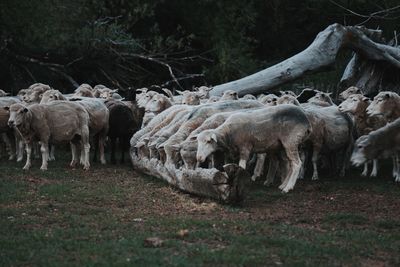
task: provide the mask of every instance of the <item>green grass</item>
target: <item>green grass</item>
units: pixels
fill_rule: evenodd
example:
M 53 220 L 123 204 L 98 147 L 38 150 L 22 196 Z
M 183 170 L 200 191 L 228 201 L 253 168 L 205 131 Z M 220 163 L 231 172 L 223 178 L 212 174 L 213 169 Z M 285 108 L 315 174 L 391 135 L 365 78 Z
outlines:
M 50 162 L 48 172 L 39 171 L 40 162 L 35 161 L 31 171 L 25 172 L 21 171 L 22 163 L 0 162 L 0 266 L 255 266 L 283 265 L 288 266 L 352 266 L 384 264 L 397 267 L 400 263 L 400 211 L 400 188 L 389 179 L 364 179 L 357 177 L 324 180 L 317 182 L 305 181 L 299 182 L 294 191 L 286 195 L 281 194 L 277 188 L 265 188 L 260 181 L 248 185 L 248 196 L 240 206 L 224 205 L 176 191 L 157 179 L 134 172 L 129 165 L 105 166 L 94 164 L 89 172 L 78 169 L 72 170 L 66 167 L 68 159 L 62 157 L 56 162 Z M 145 247 L 144 240 L 149 237 L 158 237 L 164 241 L 160 248 Z M 181 236 L 177 233 L 184 228 L 189 231 L 188 236 Z

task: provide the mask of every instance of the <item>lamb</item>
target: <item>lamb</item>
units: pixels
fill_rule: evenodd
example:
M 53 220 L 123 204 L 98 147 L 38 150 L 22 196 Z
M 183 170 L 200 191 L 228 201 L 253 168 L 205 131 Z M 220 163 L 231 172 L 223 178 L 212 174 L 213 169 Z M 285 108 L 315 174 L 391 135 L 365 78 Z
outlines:
M 89 115 L 83 107 L 75 103 L 64 101 L 54 101 L 47 104 L 36 104 L 28 107 L 18 103 L 14 104 L 7 108 L 10 112 L 10 117 L 8 121 L 9 126 L 19 131 L 26 145 L 27 159 L 26 163 L 23 169 L 28 170 L 31 166 L 31 160 L 32 142 L 36 141 L 40 142 L 42 155 L 42 163 L 41 170 L 47 170 L 49 155 L 49 142 L 54 143 L 65 141 L 70 141 L 72 150 L 72 160 L 70 165 L 73 167 L 77 164 L 79 156 L 77 153 L 76 145 L 81 145 L 84 150 L 83 164 L 86 171 L 90 168 L 89 157 L 90 144 L 89 143 Z
M 352 155 L 351 160 L 354 165 L 359 166 L 366 163 L 367 161 L 382 157 L 384 158 L 390 156 L 394 156 L 394 162 L 393 175 L 396 182 L 400 182 L 400 169 L 398 159 L 399 159 L 400 145 L 400 117 L 394 121 L 379 129 L 371 132 L 367 135 L 364 135 L 357 139 L 354 150 Z
M 400 97 L 396 92 L 383 91 L 378 94 L 374 99 L 367 109 L 367 114 L 370 116 L 377 116 L 381 115 L 389 122 L 393 121 L 400 117 Z
M 311 129 L 311 125 L 302 109 L 298 107 L 289 105 L 282 105 L 274 107 L 270 107 L 267 113 L 264 109 L 256 112 L 235 114 L 229 117 L 222 125 L 215 129 L 207 130 L 200 133 L 197 138 L 198 142 L 198 146 L 196 158 L 199 163 L 204 162 L 207 157 L 218 150 L 238 151 L 240 159 L 239 166 L 246 169 L 248 159 L 251 153 L 265 153 L 283 148 L 289 161 L 290 168 L 285 179 L 280 188 L 285 193 L 293 189 L 301 168 L 301 162 L 299 154 L 299 146 L 307 139 Z

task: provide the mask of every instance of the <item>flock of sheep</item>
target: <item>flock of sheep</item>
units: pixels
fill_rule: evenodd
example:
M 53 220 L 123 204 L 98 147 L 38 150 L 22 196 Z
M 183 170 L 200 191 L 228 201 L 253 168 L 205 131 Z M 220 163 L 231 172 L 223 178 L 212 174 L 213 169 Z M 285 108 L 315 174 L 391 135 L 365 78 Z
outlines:
M 393 92 L 381 92 L 372 101 L 361 93 L 360 89 L 352 86 L 339 95 L 343 101 L 338 107 L 327 93 L 305 88 L 297 97 L 292 91 L 281 92 L 280 96 L 272 94 L 255 96 L 249 95 L 239 98 L 236 92 L 227 90 L 222 97 L 209 97 L 210 88 L 202 86 L 195 91 L 180 92 L 180 97 L 144 89 L 137 96 L 138 105 L 145 108 L 145 118 L 141 129 L 135 133 L 131 139 L 131 153 L 135 156 L 135 160 L 146 160 L 155 161 L 169 169 L 216 168 L 223 171 L 222 165 L 229 163 L 235 163 L 252 173 L 252 181 L 263 175 L 265 162 L 269 160 L 265 184 L 272 184 L 276 176 L 280 176 L 282 183 L 279 188 L 285 193 L 294 188 L 297 178 L 304 178 L 306 166 L 312 165 L 312 180 L 318 179 L 318 169 L 322 162 L 338 170 L 339 174 L 343 176 L 350 160 L 357 166 L 364 164 L 363 176 L 368 174 L 368 162 L 373 162 L 372 177 L 377 175 L 377 158 L 393 158 L 393 175 L 396 181 L 400 181 L 400 173 L 397 153 L 400 148 L 400 96 Z
M 400 96 L 393 92 L 381 92 L 372 100 L 363 95 L 360 89 L 352 86 L 340 94 L 341 103 L 337 106 L 327 93 L 307 88 L 297 95 L 290 91 L 281 92 L 279 96 L 273 94 L 249 95 L 239 98 L 237 92 L 227 90 L 221 97 L 209 96 L 211 88 L 202 86 L 193 91 L 177 91 L 179 95 L 173 95 L 170 90 L 157 87 L 129 90 L 124 99 L 115 91 L 98 84 L 94 88 L 84 83 L 69 95 L 64 95 L 44 84 L 38 83 L 20 91 L 16 97 L 10 97 L 0 90 L 0 133 L 10 160 L 22 161 L 25 147 L 26 159 L 25 170 L 31 167 L 32 150 L 38 156 L 41 151 L 42 161 L 41 169 L 46 171 L 49 161 L 54 160 L 54 145 L 61 142 L 70 142 L 72 155 L 71 167 L 81 163 L 86 170 L 90 168 L 89 153 L 92 146 L 96 157 L 98 148 L 101 163 L 106 164 L 104 148 L 108 139 L 111 147 L 111 161 L 115 162 L 116 145 L 120 144 L 122 162 L 129 145 L 137 160 L 154 160 L 168 168 L 180 169 L 211 168 L 221 169 L 226 163 L 237 163 L 252 174 L 252 181 L 262 176 L 267 162 L 266 186 L 272 184 L 275 177 L 280 177 L 282 182 L 279 188 L 286 193 L 294 188 L 296 180 L 305 176 L 306 167 L 311 166 L 313 181 L 319 178 L 318 170 L 322 163 L 336 169 L 343 176 L 350 162 L 357 166 L 364 165 L 363 175 L 368 175 L 368 164 L 372 162 L 371 176 L 377 176 L 379 158 L 389 158 L 393 159 L 393 174 L 395 181 L 400 182 L 399 152 L 400 148 Z
M 115 91 L 100 85 L 93 88 L 89 85 L 83 84 L 75 90 L 74 94 L 64 95 L 45 84 L 37 83 L 26 89 L 19 90 L 17 97 L 0 96 L 0 130 L 1 136 L 9 155 L 10 160 L 22 161 L 24 156 L 24 146 L 26 151 L 26 163 L 23 169 L 28 170 L 31 166 L 32 151 L 37 157 L 41 151 L 42 161 L 41 170 L 47 170 L 48 162 L 54 160 L 54 145 L 63 142 L 69 142 L 71 146 L 72 158 L 70 165 L 74 168 L 79 162 L 86 170 L 90 168 L 89 155 L 91 144 L 95 152 L 94 159 L 99 150 L 101 164 L 106 164 L 104 147 L 108 138 L 111 148 L 111 161 L 116 162 L 115 153 L 118 142 L 121 148 L 121 161 L 124 162 L 124 152 L 128 151 L 130 137 L 140 128 L 143 112 L 136 104 L 134 98 L 130 100 L 130 94 L 124 101 Z

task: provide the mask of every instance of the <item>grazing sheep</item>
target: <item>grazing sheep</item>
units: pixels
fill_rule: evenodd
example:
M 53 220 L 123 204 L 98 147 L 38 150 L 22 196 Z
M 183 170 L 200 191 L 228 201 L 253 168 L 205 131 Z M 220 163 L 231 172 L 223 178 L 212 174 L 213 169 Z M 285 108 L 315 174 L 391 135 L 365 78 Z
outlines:
M 307 139 L 311 129 L 310 123 L 301 108 L 289 105 L 282 105 L 274 107 L 269 107 L 267 111 L 262 109 L 249 113 L 244 112 L 230 116 L 225 122 L 216 129 L 206 130 L 200 133 L 197 138 L 198 144 L 196 159 L 200 163 L 204 162 L 208 156 L 220 149 L 238 152 L 240 157 L 239 166 L 246 170 L 247 162 L 251 153 L 266 153 L 282 149 L 286 152 L 290 167 L 286 177 L 280 188 L 285 193 L 293 189 L 300 172 L 301 166 L 301 162 L 299 154 L 299 146 Z
M 378 158 L 384 158 L 392 156 L 394 158 L 394 162 L 393 175 L 396 182 L 400 182 L 400 171 L 398 159 L 399 159 L 400 147 L 400 118 L 393 122 L 389 123 L 385 126 L 377 130 L 370 132 L 368 135 L 364 135 L 357 139 L 353 153 L 351 159 L 352 163 L 357 166 L 364 164 L 368 161 Z

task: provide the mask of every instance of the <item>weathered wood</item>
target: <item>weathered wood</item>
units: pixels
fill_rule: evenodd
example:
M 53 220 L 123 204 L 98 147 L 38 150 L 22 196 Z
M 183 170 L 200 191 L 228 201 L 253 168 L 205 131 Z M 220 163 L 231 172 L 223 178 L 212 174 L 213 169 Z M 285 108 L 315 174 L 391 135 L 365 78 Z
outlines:
M 138 158 L 133 152 L 131 154 L 132 163 L 135 169 L 147 174 L 164 180 L 183 191 L 197 195 L 215 199 L 222 202 L 231 204 L 240 202 L 243 198 L 244 191 L 244 180 L 249 178 L 247 172 L 235 164 L 228 164 L 224 166 L 224 173 L 214 168 L 210 169 L 197 168 L 194 170 L 182 169 L 177 169 L 170 165 L 165 166 L 162 162 L 156 159 Z
M 211 95 L 222 95 L 224 91 L 229 89 L 237 92 L 241 96 L 248 94 L 257 94 L 262 93 L 268 90 L 272 90 L 285 83 L 293 81 L 305 75 L 325 70 L 333 65 L 336 59 L 338 52 L 343 48 L 351 49 L 365 59 L 376 61 L 383 61 L 396 68 L 400 68 L 400 48 L 386 45 L 370 39 L 376 40 L 380 39 L 381 31 L 352 26 L 343 26 L 339 24 L 332 24 L 323 31 L 319 33 L 311 45 L 301 52 L 275 65 L 256 73 L 238 80 L 215 86 L 210 92 Z M 347 77 L 351 76 L 350 68 L 348 71 Z M 354 71 L 355 65 L 351 65 Z

